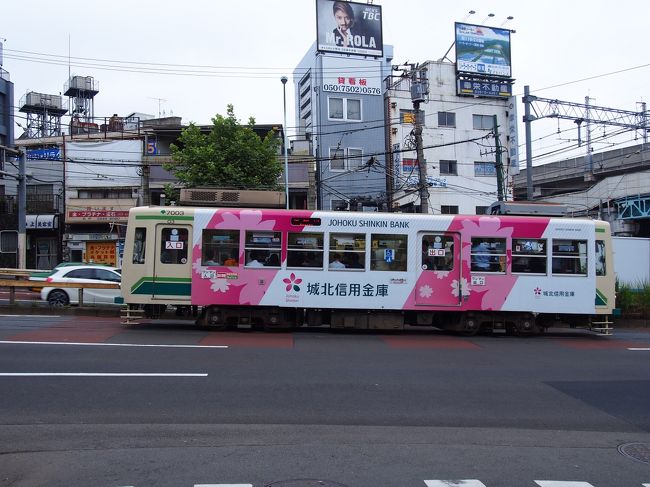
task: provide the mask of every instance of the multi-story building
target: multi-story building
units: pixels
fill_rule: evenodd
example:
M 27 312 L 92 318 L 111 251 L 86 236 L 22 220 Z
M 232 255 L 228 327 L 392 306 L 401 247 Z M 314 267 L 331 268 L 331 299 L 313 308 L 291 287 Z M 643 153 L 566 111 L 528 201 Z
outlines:
M 295 69 L 293 75 L 295 90 L 295 109 L 298 138 L 310 140 L 316 163 L 315 180 L 317 207 L 321 209 L 374 211 L 386 208 L 386 171 L 383 87 L 382 80 L 390 74 L 394 48 L 383 44 L 381 22 L 383 18 L 378 5 L 328 0 L 316 0 L 317 40 L 308 50 Z
M 506 96 L 482 97 L 460 95 L 455 63 L 427 61 L 418 68 L 427 74 L 429 89 L 428 100 L 420 104 L 422 129 L 422 140 L 426 171 L 429 212 L 448 214 L 481 214 L 499 196 L 497 172 L 498 154 L 503 168 L 502 196 L 510 198 L 510 167 L 517 165 L 516 112 L 513 99 Z M 385 95 L 389 127 L 385 150 L 389 155 L 388 191 L 393 211 L 420 211 L 419 172 L 414 133 L 415 117 L 411 93 L 411 76 L 405 76 L 393 76 L 386 81 L 387 87 Z M 499 155 L 495 137 L 495 115 L 499 136 Z M 501 93 L 508 93 L 510 87 L 502 86 Z
M 17 255 L 15 250 L 17 245 L 17 234 L 15 230 L 17 226 L 17 204 L 14 181 L 5 177 L 0 172 L 0 267 L 14 267 L 17 263 Z M 2 43 L 0 40 L 0 171 L 8 170 L 6 162 L 10 156 L 4 147 L 12 147 L 14 142 L 13 121 L 14 87 L 8 72 L 3 69 Z M 5 229 L 12 229 L 10 232 Z
M 386 202 L 385 174 L 386 170 L 383 90 L 381 81 L 390 73 L 392 57 L 392 46 L 384 46 L 384 55 L 380 58 L 362 58 L 340 54 L 318 52 L 315 42 L 293 72 L 296 95 L 296 114 L 299 136 L 311 140 L 316 160 L 316 181 L 317 205 L 319 209 L 346 210 L 368 209 L 373 210 L 385 208 Z

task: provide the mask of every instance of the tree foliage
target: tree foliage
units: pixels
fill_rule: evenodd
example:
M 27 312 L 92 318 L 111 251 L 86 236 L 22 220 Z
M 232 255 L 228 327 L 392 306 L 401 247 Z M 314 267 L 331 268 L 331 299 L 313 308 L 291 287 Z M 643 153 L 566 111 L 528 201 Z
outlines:
M 249 189 L 276 189 L 283 166 L 279 158 L 280 139 L 271 131 L 262 139 L 252 130 L 256 120 L 250 117 L 247 125 L 242 125 L 236 117 L 232 105 L 228 105 L 226 117 L 218 114 L 212 119 L 213 125 L 210 132 L 205 134 L 193 123 L 183 130 L 178 140 L 178 144 L 171 144 L 172 163 L 164 164 L 165 169 L 173 172 L 178 180 L 189 187 L 206 186 L 235 187 Z

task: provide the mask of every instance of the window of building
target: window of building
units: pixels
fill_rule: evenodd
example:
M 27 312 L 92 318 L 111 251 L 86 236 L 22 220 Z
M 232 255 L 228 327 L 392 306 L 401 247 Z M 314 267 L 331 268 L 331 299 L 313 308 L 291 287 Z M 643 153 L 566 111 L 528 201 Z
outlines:
M 204 266 L 214 266 L 218 265 L 227 266 L 237 266 L 239 262 L 240 248 L 240 232 L 237 230 L 203 230 L 202 237 L 202 259 L 201 264 Z
M 38 185 L 27 185 L 26 187 L 27 193 L 26 193 L 28 197 L 34 195 L 48 194 L 49 195 L 53 193 L 53 184 L 40 184 Z
M 478 161 L 474 163 L 474 175 L 478 177 L 496 177 L 496 168 L 494 162 Z
M 371 256 L 370 269 L 378 271 L 406 271 L 407 267 L 407 249 L 408 237 L 405 235 L 381 234 L 371 234 Z
M 347 107 L 346 114 L 347 112 L 347 120 L 357 121 L 361 121 L 361 100 L 355 99 L 345 99 Z
M 441 214 L 458 214 L 459 212 L 459 207 L 456 205 L 441 205 Z
M 288 235 L 287 267 L 310 268 L 315 268 L 322 269 L 323 265 L 323 256 L 324 248 L 323 246 L 324 238 L 322 233 L 294 233 L 290 232 Z
M 478 130 L 492 130 L 494 126 L 494 120 L 493 116 L 489 115 L 483 115 L 473 114 L 473 129 Z
M 362 149 L 354 148 L 348 148 L 347 151 L 348 155 L 347 162 L 348 163 L 347 170 L 353 170 L 357 169 L 361 167 L 363 163 L 362 161 L 363 151 Z
M 439 164 L 440 170 L 440 175 L 457 175 L 457 161 L 453 160 L 440 160 Z
M 365 268 L 365 261 L 366 239 L 365 234 L 335 233 L 330 234 L 329 244 L 328 267 L 331 270 L 354 269 L 361 269 Z
M 606 265 L 606 250 L 605 241 L 601 240 L 595 240 L 595 256 L 596 262 L 595 261 L 596 272 L 596 276 L 605 276 L 607 268 Z
M 487 213 L 489 206 L 476 206 L 475 209 L 475 213 L 476 215 L 480 215 L 487 214 Z
M 90 189 L 86 190 L 78 190 L 78 199 L 132 199 L 132 193 L 131 189 Z
M 512 244 L 512 273 L 519 273 L 547 274 L 547 256 L 546 252 L 547 248 L 545 239 L 513 239 Z
M 344 120 L 343 114 L 343 110 L 344 100 L 341 98 L 328 98 L 329 110 L 329 118 L 331 119 Z
M 164 227 L 161 232 L 160 262 L 164 264 L 183 264 L 187 263 L 188 249 L 188 230 L 185 228 Z
M 281 236 L 281 232 L 265 231 L 246 231 L 245 249 L 246 267 L 260 267 L 265 266 L 276 267 L 280 267 Z
M 134 242 L 132 262 L 134 264 L 145 264 L 146 239 L 146 235 L 147 231 L 146 227 L 136 227 L 134 237 Z
M 552 270 L 553 274 L 558 274 L 587 275 L 587 240 L 554 239 L 552 243 Z
M 457 115 L 453 112 L 438 112 L 438 126 L 443 127 L 456 127 L 455 117 Z
M 363 150 L 358 148 L 350 148 L 332 147 L 329 149 L 330 165 L 330 171 L 341 171 L 354 170 L 360 168 L 363 164 Z
M 362 121 L 362 115 L 361 100 L 357 99 L 329 97 L 328 100 L 328 111 L 329 119 L 333 120 Z
M 471 270 L 478 272 L 505 272 L 506 258 L 506 239 L 499 238 L 476 237 L 471 239 Z
M 345 149 L 338 147 L 330 147 L 329 151 L 330 163 L 330 170 L 337 171 L 341 171 L 345 170 Z

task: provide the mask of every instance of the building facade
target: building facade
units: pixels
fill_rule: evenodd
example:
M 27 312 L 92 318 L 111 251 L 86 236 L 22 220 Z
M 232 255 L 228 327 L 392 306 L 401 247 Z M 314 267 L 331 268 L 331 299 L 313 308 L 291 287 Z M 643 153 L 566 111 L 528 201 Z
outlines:
M 428 78 L 429 93 L 426 102 L 420 104 L 422 129 L 422 140 L 426 171 L 429 213 L 441 214 L 482 214 L 489 205 L 499 198 L 497 170 L 500 162 L 503 184 L 500 192 L 504 198 L 511 199 L 511 168 L 518 165 L 517 154 L 516 109 L 514 99 L 505 96 L 493 97 L 461 96 L 454 63 L 429 61 L 420 66 Z M 411 94 L 411 76 L 393 76 L 385 81 L 387 88 L 385 94 L 388 132 L 385 149 L 389 156 L 387 185 L 393 211 L 420 211 L 419 172 L 414 133 L 415 117 Z M 495 116 L 498 134 L 498 145 L 495 136 Z
M 310 141 L 316 162 L 315 179 L 317 208 L 331 210 L 385 210 L 387 206 L 386 190 L 385 117 L 382 80 L 390 74 L 393 51 L 392 46 L 383 45 L 383 56 L 363 56 L 319 51 L 315 42 L 294 70 L 296 124 L 298 128 L 298 138 Z

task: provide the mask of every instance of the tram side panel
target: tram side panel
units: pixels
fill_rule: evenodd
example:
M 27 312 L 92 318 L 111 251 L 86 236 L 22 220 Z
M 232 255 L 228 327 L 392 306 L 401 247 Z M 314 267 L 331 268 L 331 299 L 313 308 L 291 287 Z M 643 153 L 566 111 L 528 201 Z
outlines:
M 603 226 L 601 238 L 607 243 L 608 275 L 597 277 L 594 223 L 586 220 L 513 217 L 445 215 L 441 216 L 345 213 L 269 210 L 175 209 L 185 220 L 160 220 L 159 209 L 132 209 L 124 256 L 123 290 L 126 303 L 186 302 L 182 293 L 164 298 L 156 294 L 156 276 L 178 282 L 191 283 L 191 304 L 202 306 L 251 306 L 313 309 L 436 312 L 460 311 L 587 314 L 610 312 L 613 305 L 611 245 L 608 226 Z M 182 241 L 188 237 L 186 262 L 181 255 L 169 275 L 162 275 L 155 267 L 164 242 Z M 603 287 L 600 294 L 611 301 L 597 309 L 597 286 Z M 174 229 L 181 229 L 189 225 L 187 235 L 171 238 Z M 335 259 L 345 260 L 345 268 L 336 264 Z M 486 260 L 490 267 L 481 267 L 481 259 Z M 298 261 L 309 256 L 311 262 Z M 488 250 L 477 250 L 483 244 Z

